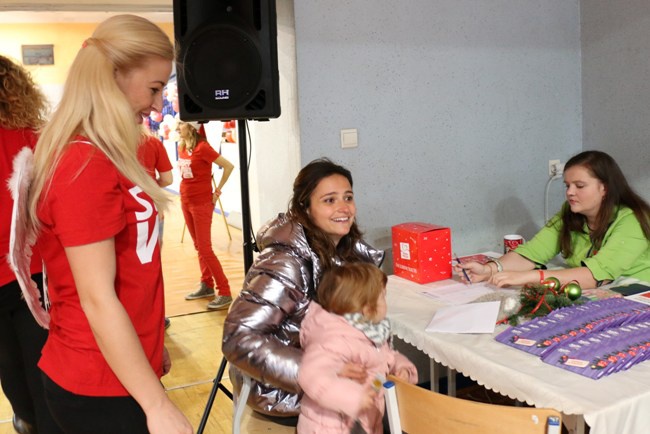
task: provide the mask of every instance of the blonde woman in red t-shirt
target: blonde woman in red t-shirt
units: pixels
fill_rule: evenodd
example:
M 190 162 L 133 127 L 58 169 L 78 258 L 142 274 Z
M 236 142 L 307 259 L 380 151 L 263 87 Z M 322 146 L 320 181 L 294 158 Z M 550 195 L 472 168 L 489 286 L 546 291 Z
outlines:
M 168 36 L 152 22 L 134 15 L 116 15 L 102 22 L 83 43 L 70 67 L 60 103 L 41 133 L 34 155 L 33 179 L 29 192 L 27 207 L 32 229 L 39 233 L 38 244 L 46 269 L 51 308 L 49 312 L 49 333 L 39 364 L 42 371 L 47 403 L 57 422 L 66 434 L 192 434 L 192 426 L 166 393 L 159 379 L 171 368 L 171 361 L 164 347 L 164 293 L 158 236 L 158 210 L 165 210 L 167 196 L 139 163 L 136 156 L 143 119 L 153 110 L 162 111 L 163 89 L 171 75 L 174 50 Z
M 187 227 L 197 251 L 201 273 L 201 280 L 199 288 L 184 298 L 190 300 L 209 297 L 215 297 L 207 305 L 208 309 L 217 310 L 226 308 L 232 303 L 232 298 L 228 280 L 218 259 L 212 248 L 211 233 L 212 217 L 214 213 L 214 205 L 221 194 L 221 190 L 228 179 L 234 167 L 232 163 L 212 148 L 203 135 L 199 133 L 200 127 L 198 123 L 180 121 L 178 128 L 180 137 L 179 146 L 179 167 L 181 175 L 180 193 L 181 199 L 181 206 Z M 216 164 L 224 170 L 214 192 L 212 188 L 212 164 Z M 218 294 L 215 296 L 215 283 Z

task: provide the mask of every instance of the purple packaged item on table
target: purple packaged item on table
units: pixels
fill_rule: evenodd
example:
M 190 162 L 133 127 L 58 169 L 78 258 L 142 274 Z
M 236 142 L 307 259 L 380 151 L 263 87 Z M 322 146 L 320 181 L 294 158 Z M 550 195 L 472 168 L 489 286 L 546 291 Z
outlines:
M 607 334 L 612 336 L 612 342 L 608 341 L 604 348 L 595 350 L 590 369 L 598 371 L 596 378 L 612 374 L 620 370 L 628 357 L 628 353 L 623 350 L 627 347 L 623 342 L 630 332 L 630 328 L 621 327 L 614 329 L 608 330 L 602 333 Z
M 508 329 L 496 336 L 496 340 L 512 347 L 540 356 L 544 362 L 590 378 L 595 379 L 628 369 L 638 363 L 650 358 L 650 306 L 645 304 L 622 298 L 614 298 L 589 302 L 554 310 L 544 317 L 537 317 L 526 323 Z
M 579 367 L 578 369 L 568 369 L 584 376 L 594 379 L 598 379 L 607 374 L 617 359 L 610 358 L 610 354 L 614 352 L 613 346 L 616 344 L 616 339 L 620 334 L 611 329 L 605 331 L 596 333 L 588 340 L 593 344 L 583 347 L 574 354 L 575 360 L 587 361 L 588 363 Z
M 631 321 L 631 317 L 638 318 L 650 311 L 650 307 L 627 299 L 617 298 L 588 302 L 582 305 L 576 305 L 554 310 L 544 317 L 537 317 L 526 323 L 506 330 L 497 336 L 496 340 L 512 347 L 540 356 L 557 345 L 574 340 L 580 336 L 620 325 Z
M 650 322 L 644 322 L 610 329 L 594 333 L 570 343 L 558 345 L 543 356 L 542 361 L 593 379 L 598 379 L 629 368 L 647 359 L 650 355 Z
M 643 323 L 631 324 L 621 327 L 621 329 L 630 330 L 630 333 L 621 340 L 618 351 L 626 353 L 620 355 L 623 360 L 622 366 L 617 366 L 616 371 L 625 370 L 637 363 L 642 361 L 643 351 L 639 351 L 641 343 L 649 338 L 650 338 L 650 323 L 646 322 L 641 322 Z
M 637 328 L 630 339 L 626 339 L 626 345 L 624 349 L 629 357 L 625 361 L 622 370 L 628 369 L 634 365 L 645 361 L 650 355 L 650 351 L 647 350 L 650 348 L 650 322 L 645 322 L 643 323 L 635 324 L 633 327 Z
M 615 343 L 611 348 L 607 348 L 607 352 L 596 355 L 592 361 L 592 369 L 597 370 L 602 369 L 604 375 L 609 375 L 627 369 L 644 360 L 644 351 L 639 351 L 640 347 L 640 343 L 648 342 L 647 330 L 640 330 L 634 327 L 622 327 L 616 330 L 622 333 L 618 336 Z
M 577 373 L 581 373 L 584 369 L 590 365 L 591 360 L 591 356 L 585 357 L 585 348 L 598 346 L 602 343 L 602 339 L 596 336 L 588 336 L 576 340 L 565 345 L 559 345 L 550 350 L 541 357 L 543 362 Z

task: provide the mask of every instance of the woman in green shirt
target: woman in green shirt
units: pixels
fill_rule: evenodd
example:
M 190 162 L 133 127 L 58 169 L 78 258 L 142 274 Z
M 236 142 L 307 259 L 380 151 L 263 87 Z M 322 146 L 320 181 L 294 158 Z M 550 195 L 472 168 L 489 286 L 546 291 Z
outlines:
M 475 262 L 468 262 L 454 268 L 464 280 L 463 268 L 472 282 L 486 281 L 499 287 L 537 283 L 549 277 L 555 277 L 563 284 L 576 280 L 585 289 L 596 287 L 622 276 L 632 277 L 650 282 L 650 206 L 632 190 L 616 162 L 608 154 L 598 151 L 585 151 L 571 158 L 564 167 L 564 182 L 566 186 L 566 200 L 561 209 L 538 233 L 533 239 L 497 260 L 482 264 Z M 546 270 L 544 265 L 559 253 L 563 255 L 569 268 L 557 270 Z

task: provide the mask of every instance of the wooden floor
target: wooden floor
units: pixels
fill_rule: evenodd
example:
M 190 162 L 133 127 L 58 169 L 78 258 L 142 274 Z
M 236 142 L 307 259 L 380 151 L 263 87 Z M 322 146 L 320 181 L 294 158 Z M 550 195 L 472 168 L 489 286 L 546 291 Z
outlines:
M 165 284 L 166 312 L 171 318 L 171 327 L 166 330 L 166 344 L 173 362 L 172 371 L 161 379 L 171 398 L 187 416 L 194 428 L 198 427 L 222 357 L 221 344 L 225 311 L 209 312 L 204 308 L 209 299 L 185 301 L 183 297 L 198 285 L 200 275 L 197 258 L 188 232 L 181 243 L 183 220 L 177 197 L 166 215 L 162 256 Z M 228 237 L 225 224 L 218 214 L 213 221 L 213 247 L 222 264 L 229 279 L 234 296 L 240 291 L 243 280 L 242 234 L 238 229 L 230 227 L 232 242 Z M 231 433 L 232 403 L 220 390 L 211 411 L 205 434 Z M 242 433 L 294 433 L 295 429 L 271 423 L 247 410 L 242 423 Z M 0 434 L 14 433 L 11 422 L 12 411 L 7 400 L 0 391 Z M 225 384 L 231 387 L 226 379 Z

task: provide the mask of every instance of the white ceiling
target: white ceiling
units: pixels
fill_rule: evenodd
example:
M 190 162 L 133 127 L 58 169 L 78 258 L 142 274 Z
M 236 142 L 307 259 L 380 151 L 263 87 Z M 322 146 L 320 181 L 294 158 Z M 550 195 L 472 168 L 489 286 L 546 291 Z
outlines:
M 119 13 L 136 13 L 156 22 L 173 22 L 172 7 L 172 0 L 113 0 L 106 3 L 97 3 L 93 0 L 79 0 L 74 3 L 58 0 L 51 1 L 29 0 L 21 2 L 13 2 L 5 0 L 0 0 L 0 23 L 41 23 L 64 22 L 100 22 L 112 15 Z

